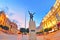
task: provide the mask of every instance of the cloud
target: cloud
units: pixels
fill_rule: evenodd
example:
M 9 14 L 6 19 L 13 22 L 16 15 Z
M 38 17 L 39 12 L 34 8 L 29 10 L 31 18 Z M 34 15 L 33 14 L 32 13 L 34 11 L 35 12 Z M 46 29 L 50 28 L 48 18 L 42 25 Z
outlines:
M 14 22 L 18 25 L 18 29 L 25 26 L 25 17 L 23 15 L 25 14 L 22 14 L 22 15 L 18 13 L 18 14 L 14 12 L 10 12 L 12 13 L 9 13 L 9 19 L 13 22 Z
M 10 8 L 6 6 L 7 7 L 1 7 L 3 8 L 0 7 L 2 9 L 4 9 L 6 15 L 8 15 L 8 17 L 11 21 L 16 23 L 18 25 L 18 29 L 23 27 L 24 29 L 25 25 L 25 12 L 23 10 L 19 12 L 15 11 L 16 10 L 10 9 Z M 28 26 L 28 22 L 26 22 L 26 26 Z

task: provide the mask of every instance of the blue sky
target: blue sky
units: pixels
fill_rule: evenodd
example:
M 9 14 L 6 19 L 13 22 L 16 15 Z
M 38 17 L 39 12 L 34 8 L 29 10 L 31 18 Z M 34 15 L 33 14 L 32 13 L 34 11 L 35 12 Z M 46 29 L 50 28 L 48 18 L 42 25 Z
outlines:
M 56 0 L 0 0 L 0 10 L 4 10 L 8 16 L 8 17 L 11 21 L 16 22 L 19 28 L 24 27 L 25 27 L 25 13 L 26 15 L 26 25 L 28 28 L 29 24 L 28 26 L 29 21 L 29 17 L 28 10 L 32 12 L 33 14 L 35 11 L 34 20 L 36 22 L 36 26 L 39 26 L 41 22 L 44 17 L 49 11 L 54 4 Z

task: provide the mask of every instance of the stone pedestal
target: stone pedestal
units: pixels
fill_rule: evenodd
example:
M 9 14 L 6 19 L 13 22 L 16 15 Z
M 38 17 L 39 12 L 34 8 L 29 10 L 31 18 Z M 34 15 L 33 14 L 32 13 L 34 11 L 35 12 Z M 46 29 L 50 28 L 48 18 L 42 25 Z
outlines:
M 32 40 L 36 40 L 36 26 L 34 21 L 29 21 L 29 39 Z

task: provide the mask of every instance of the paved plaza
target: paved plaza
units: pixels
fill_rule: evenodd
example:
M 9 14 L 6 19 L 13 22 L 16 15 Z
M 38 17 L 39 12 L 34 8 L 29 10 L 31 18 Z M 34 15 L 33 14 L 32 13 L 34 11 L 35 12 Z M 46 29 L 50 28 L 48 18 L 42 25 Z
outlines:
M 6 34 L 2 32 L 0 32 L 0 40 L 29 40 L 29 35 L 24 35 L 20 34 L 16 35 L 10 35 L 12 34 L 8 35 L 10 34 Z M 52 33 L 50 33 L 46 35 L 37 36 L 37 40 L 60 40 L 60 30 L 57 31 Z

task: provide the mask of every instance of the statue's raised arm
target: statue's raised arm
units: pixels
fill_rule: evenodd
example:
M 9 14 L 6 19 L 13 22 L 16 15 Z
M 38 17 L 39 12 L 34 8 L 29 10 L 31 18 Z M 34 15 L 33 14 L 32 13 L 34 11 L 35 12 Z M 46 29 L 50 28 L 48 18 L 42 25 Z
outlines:
M 28 12 L 30 16 L 30 11 L 28 11 Z
M 35 13 L 34 11 L 33 16 Z
M 31 14 L 33 13 L 30 13 L 30 11 L 28 11 L 30 16 L 30 21 L 33 21 L 33 15 L 36 13 Z

